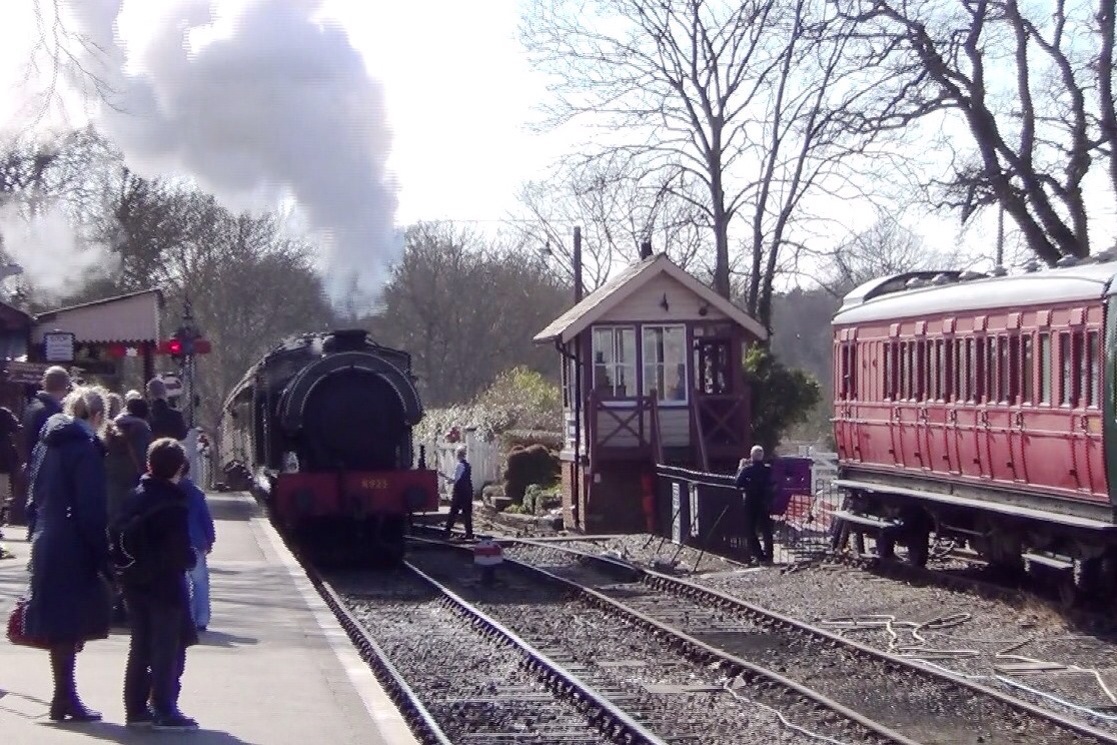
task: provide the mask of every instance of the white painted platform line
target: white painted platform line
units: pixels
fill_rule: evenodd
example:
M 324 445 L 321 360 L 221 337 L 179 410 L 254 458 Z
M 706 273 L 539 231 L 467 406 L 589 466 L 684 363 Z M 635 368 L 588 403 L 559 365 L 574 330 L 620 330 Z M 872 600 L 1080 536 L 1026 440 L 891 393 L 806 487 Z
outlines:
M 346 633 L 286 546 L 277 532 L 267 519 L 254 517 L 251 524 L 258 537 L 265 539 L 273 554 L 279 559 L 287 570 L 355 689 L 384 742 L 402 745 L 419 745 L 417 740 L 399 711 L 384 690 L 366 663 L 360 657 Z

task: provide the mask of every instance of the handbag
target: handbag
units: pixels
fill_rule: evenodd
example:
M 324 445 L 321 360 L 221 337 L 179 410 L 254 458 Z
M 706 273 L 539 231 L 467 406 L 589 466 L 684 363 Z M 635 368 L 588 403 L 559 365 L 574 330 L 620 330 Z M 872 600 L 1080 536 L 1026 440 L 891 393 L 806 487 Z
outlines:
M 26 614 L 28 602 L 26 597 L 22 596 L 17 599 L 16 603 L 9 616 L 7 626 L 7 638 L 12 644 L 40 649 L 49 649 L 50 645 L 42 640 L 29 637 L 26 633 Z

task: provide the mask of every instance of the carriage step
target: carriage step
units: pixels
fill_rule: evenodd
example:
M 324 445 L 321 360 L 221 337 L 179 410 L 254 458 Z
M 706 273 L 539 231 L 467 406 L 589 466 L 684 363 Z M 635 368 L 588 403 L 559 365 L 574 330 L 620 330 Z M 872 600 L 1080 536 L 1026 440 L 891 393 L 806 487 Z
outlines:
M 843 520 L 881 532 L 893 530 L 900 528 L 903 523 L 899 520 L 879 517 L 842 510 L 836 510 L 831 514 L 834 518 Z
M 1075 565 L 1073 560 L 1068 557 L 1045 553 L 1025 553 L 1021 555 L 1025 562 L 1025 568 L 1028 569 L 1031 563 L 1037 564 L 1061 571 L 1073 571 Z

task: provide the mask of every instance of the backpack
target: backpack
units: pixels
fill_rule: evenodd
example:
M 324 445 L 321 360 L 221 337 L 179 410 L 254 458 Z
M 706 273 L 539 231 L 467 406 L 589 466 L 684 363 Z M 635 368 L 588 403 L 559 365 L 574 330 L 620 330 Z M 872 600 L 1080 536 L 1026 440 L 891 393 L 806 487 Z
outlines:
M 162 563 L 159 556 L 160 547 L 152 534 L 151 518 L 173 504 L 165 502 L 134 514 L 115 527 L 110 546 L 110 560 L 117 578 L 125 585 L 145 585 L 150 583 L 159 575 Z

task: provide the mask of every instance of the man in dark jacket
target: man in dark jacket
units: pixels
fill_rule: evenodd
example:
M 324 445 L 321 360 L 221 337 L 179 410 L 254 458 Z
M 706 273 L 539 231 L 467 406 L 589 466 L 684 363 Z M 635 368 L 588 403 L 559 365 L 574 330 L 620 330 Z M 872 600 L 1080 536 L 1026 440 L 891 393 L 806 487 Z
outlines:
M 22 513 L 28 527 L 28 536 L 30 540 L 34 520 L 33 505 L 26 505 L 28 488 L 33 475 L 28 472 L 32 453 L 39 442 L 43 428 L 49 418 L 62 412 L 62 402 L 71 389 L 71 379 L 66 369 L 58 366 L 52 366 L 45 371 L 41 383 L 41 390 L 35 394 L 31 401 L 25 408 L 23 418 L 21 454 L 24 465 L 19 483 L 20 493 L 14 501 L 13 513 Z
M 128 726 L 150 725 L 159 730 L 197 729 L 197 722 L 182 714 L 178 707 L 186 648 L 198 641 L 190 614 L 186 572 L 195 565 L 195 553 L 190 542 L 187 498 L 178 486 L 186 459 L 182 446 L 172 438 L 162 438 L 152 443 L 147 456 L 148 470 L 134 492 L 127 498 L 113 527 L 114 545 L 126 561 L 117 560 L 131 624 L 131 637 L 124 684 L 126 719 Z
M 50 417 L 62 412 L 62 401 L 71 388 L 70 376 L 64 368 L 57 366 L 52 366 L 45 371 L 41 383 L 41 390 L 35 394 L 31 401 L 25 409 L 23 419 L 23 430 L 24 438 L 22 455 L 25 462 L 29 461 L 31 453 L 38 442 L 43 426 Z
M 452 486 L 451 506 L 445 530 L 448 537 L 455 521 L 460 514 L 461 516 L 468 541 L 473 539 L 472 511 L 473 505 L 473 489 L 471 475 L 471 466 L 466 459 L 466 447 L 460 446 L 456 452 L 458 461 L 454 476 L 451 480 Z
M 187 437 L 188 431 L 181 412 L 171 408 L 167 400 L 167 392 L 165 383 L 160 378 L 154 378 L 148 382 L 147 387 L 150 409 L 149 423 L 151 427 L 153 437 L 157 439 L 166 437 L 181 441 Z
M 751 555 L 762 564 L 771 564 L 773 560 L 773 528 L 770 514 L 773 486 L 771 467 L 769 463 L 764 462 L 764 449 L 755 445 L 750 452 L 750 463 L 742 459 L 735 483 L 737 488 L 744 493 L 744 526 Z M 762 534 L 764 545 L 763 550 L 758 539 L 758 531 Z

